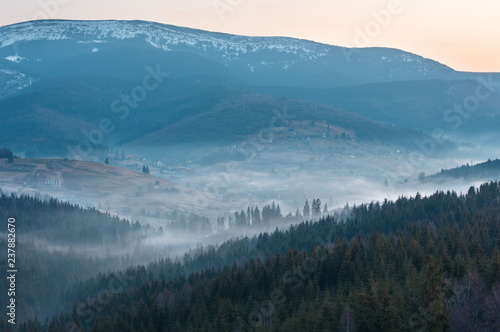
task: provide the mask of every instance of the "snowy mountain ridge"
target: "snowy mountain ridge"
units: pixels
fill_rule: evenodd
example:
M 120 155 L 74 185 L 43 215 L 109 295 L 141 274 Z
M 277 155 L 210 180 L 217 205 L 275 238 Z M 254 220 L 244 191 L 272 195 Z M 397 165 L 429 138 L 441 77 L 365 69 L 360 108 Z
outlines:
M 194 47 L 200 50 L 212 48 L 220 52 L 224 52 L 226 56 L 236 57 L 240 54 L 260 51 L 265 49 L 288 53 L 298 54 L 305 59 L 315 59 L 328 54 L 330 46 L 319 44 L 313 42 L 285 37 L 247 37 L 224 34 L 160 24 L 152 22 L 136 21 L 74 21 L 44 20 L 21 23 L 0 28 L 0 48 L 4 48 L 19 42 L 25 42 L 39 40 L 75 40 L 79 43 L 98 44 L 107 42 L 111 40 L 120 40 L 142 38 L 151 46 L 168 51 L 172 46 L 183 45 Z
M 0 83 L 9 84 L 10 88 L 0 94 L 0 98 L 10 96 L 30 86 L 36 81 L 43 83 L 46 78 L 87 75 L 93 75 L 120 78 L 132 78 L 135 73 L 131 68 L 143 68 L 153 62 L 168 67 L 174 78 L 195 75 L 207 75 L 255 86 L 285 86 L 327 88 L 384 82 L 463 78 L 468 73 L 459 73 L 440 63 L 402 50 L 387 48 L 374 48 L 352 49 L 286 37 L 261 37 L 241 36 L 200 30 L 144 21 L 111 21 L 38 20 L 0 27 L 0 68 L 8 68 L 22 74 L 15 76 L 4 73 L 0 76 Z
M 248 37 L 200 30 L 144 21 L 116 21 L 112 20 L 100 21 L 41 20 L 40 20 L 0 27 L 0 49 L 20 43 L 42 40 L 48 41 L 63 40 L 73 40 L 81 44 L 99 44 L 122 40 L 140 39 L 153 47 L 167 51 L 183 46 L 189 47 L 203 53 L 209 50 L 215 51 L 227 61 L 238 59 L 241 55 L 266 51 L 272 51 L 293 55 L 296 61 L 313 61 L 330 56 L 344 58 L 349 53 L 349 61 L 360 62 L 366 61 L 359 53 L 359 49 L 353 51 L 346 48 L 318 43 L 311 41 L 286 37 Z M 417 55 L 394 49 L 380 49 L 386 51 L 375 59 L 370 60 L 382 63 L 412 62 L 416 70 L 424 74 L 437 70 L 430 70 L 428 66 L 447 67 Z M 18 54 L 10 54 L 11 59 L 17 59 Z M 290 67 L 290 63 L 286 63 L 284 68 Z M 393 54 L 386 54 L 391 50 Z

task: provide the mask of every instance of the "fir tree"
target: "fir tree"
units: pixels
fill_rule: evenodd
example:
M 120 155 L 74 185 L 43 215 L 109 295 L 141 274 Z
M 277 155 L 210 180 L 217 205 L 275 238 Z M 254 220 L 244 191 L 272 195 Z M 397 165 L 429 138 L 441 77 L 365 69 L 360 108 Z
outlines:
M 313 199 L 312 208 L 312 214 L 314 217 L 318 217 L 320 215 L 321 211 L 321 203 L 320 199 Z
M 323 212 L 322 212 L 324 216 L 328 215 L 328 207 L 326 202 L 324 206 Z
M 260 212 L 258 206 L 256 206 L 254 210 L 253 219 L 253 224 L 258 225 L 260 225 L 262 222 Z
M 307 198 L 303 209 L 303 215 L 304 219 L 306 219 L 310 217 L 310 208 Z
M 301 220 L 302 218 L 302 214 L 301 216 L 298 206 L 295 213 L 295 218 Z

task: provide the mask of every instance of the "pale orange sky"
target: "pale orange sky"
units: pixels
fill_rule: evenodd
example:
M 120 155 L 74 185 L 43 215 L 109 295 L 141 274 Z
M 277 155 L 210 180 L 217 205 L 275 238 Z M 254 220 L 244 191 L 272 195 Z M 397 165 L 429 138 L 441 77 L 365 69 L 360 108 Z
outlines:
M 457 70 L 470 71 L 500 72 L 500 0 L 494 0 L 407 0 L 218 0 L 192 0 L 188 1 L 168 0 L 19 0 L 2 3 L 0 13 L 0 26 L 27 20 L 43 18 L 66 19 L 138 19 L 235 34 L 297 37 L 334 45 L 363 47 L 368 46 L 394 47 L 430 58 L 445 64 Z M 376 12 L 390 15 L 380 15 L 377 21 Z

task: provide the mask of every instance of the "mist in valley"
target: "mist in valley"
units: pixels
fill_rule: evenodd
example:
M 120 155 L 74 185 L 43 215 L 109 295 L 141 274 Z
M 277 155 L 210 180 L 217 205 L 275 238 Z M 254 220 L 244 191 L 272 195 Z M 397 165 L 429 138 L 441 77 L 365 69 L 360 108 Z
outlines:
M 346 67 L 345 48 L 292 39 L 240 37 L 138 21 L 89 22 L 39 21 L 0 28 L 7 41 L 0 48 L 0 82 L 11 84 L 10 76 L 21 78 L 19 89 L 0 91 L 0 111 L 2 117 L 0 169 L 0 219 L 15 217 L 20 225 L 17 240 L 20 264 L 25 271 L 18 288 L 26 290 L 18 302 L 28 308 L 18 319 L 49 318 L 68 308 L 80 316 L 101 301 L 102 294 L 114 295 L 123 290 L 136 290 L 146 282 L 180 280 L 191 273 L 231 266 L 244 266 L 252 259 L 263 262 L 267 254 L 265 245 L 257 248 L 257 241 L 277 233 L 327 220 L 333 225 L 349 223 L 355 207 L 396 200 L 401 197 L 429 196 L 438 191 L 468 193 L 469 187 L 500 179 L 500 153 L 497 128 L 500 75 L 460 72 L 414 54 L 387 48 L 361 49 Z M 473 114 L 452 105 L 477 99 Z M 2 228 L 0 242 L 6 246 L 8 235 Z M 97 316 L 105 310 L 105 305 L 92 309 Z M 22 48 L 6 45 L 17 38 Z M 355 233 L 350 232 L 346 244 L 355 242 Z M 488 93 L 486 98 L 475 97 L 478 90 Z M 3 307 L 7 300 L 5 294 L 0 299 Z M 109 31 L 121 31 L 120 38 Z M 189 286 L 181 291 L 191 294 Z

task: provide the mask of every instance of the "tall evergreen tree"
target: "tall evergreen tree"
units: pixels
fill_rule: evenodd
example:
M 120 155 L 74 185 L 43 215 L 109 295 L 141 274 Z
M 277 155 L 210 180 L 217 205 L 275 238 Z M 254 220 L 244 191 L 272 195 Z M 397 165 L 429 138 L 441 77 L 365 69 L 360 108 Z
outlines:
M 321 213 L 321 203 L 320 199 L 313 199 L 312 208 L 312 214 L 314 217 L 318 217 Z
M 295 218 L 300 220 L 301 218 L 302 220 L 302 214 L 301 216 L 298 206 L 295 213 Z
M 246 219 L 247 225 L 251 225 L 252 221 L 251 213 L 250 208 L 251 207 L 247 207 L 247 212 Z
M 449 317 L 446 309 L 444 295 L 442 291 L 444 283 L 444 277 L 440 270 L 438 262 L 432 255 L 427 255 L 425 258 L 425 266 L 424 275 L 425 273 L 423 300 L 425 311 L 426 309 L 425 315 L 428 325 L 427 327 L 428 331 L 444 331 L 448 329 L 449 321 Z
M 254 224 L 256 225 L 260 225 L 262 223 L 261 216 L 258 206 L 256 206 L 254 210 Z
M 304 219 L 306 219 L 310 217 L 310 208 L 307 198 L 303 209 L 303 215 Z
M 274 215 L 275 219 L 281 219 L 282 217 L 281 210 L 279 204 L 277 204 Z

